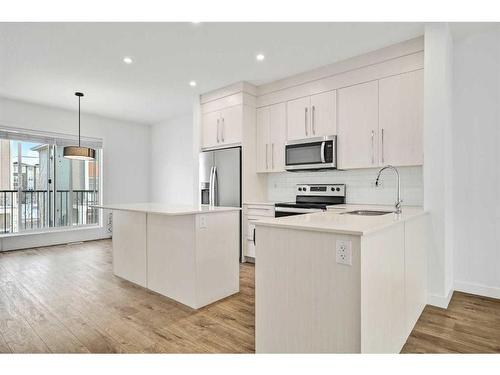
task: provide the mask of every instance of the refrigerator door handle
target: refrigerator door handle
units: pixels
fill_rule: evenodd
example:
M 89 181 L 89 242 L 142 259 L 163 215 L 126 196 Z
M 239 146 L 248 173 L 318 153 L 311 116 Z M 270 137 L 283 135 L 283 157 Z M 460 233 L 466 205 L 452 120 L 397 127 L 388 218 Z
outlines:
M 217 168 L 215 165 L 213 168 L 213 183 L 214 189 L 213 187 L 214 197 L 213 202 L 214 202 L 213 206 L 217 206 L 219 205 L 218 192 L 218 181 Z
M 209 205 L 212 206 L 214 205 L 213 200 L 214 195 L 213 192 L 214 187 L 213 180 L 213 173 L 214 167 L 212 166 L 210 170 L 209 185 Z

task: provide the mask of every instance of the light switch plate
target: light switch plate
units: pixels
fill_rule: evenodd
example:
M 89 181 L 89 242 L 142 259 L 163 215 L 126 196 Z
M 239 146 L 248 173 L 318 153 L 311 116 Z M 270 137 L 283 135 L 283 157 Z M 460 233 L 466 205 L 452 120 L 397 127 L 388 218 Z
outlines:
M 352 241 L 348 240 L 336 240 L 336 262 L 340 264 L 351 265 L 352 265 Z
M 207 228 L 207 222 L 206 215 L 200 215 L 199 218 L 199 227 L 200 229 Z

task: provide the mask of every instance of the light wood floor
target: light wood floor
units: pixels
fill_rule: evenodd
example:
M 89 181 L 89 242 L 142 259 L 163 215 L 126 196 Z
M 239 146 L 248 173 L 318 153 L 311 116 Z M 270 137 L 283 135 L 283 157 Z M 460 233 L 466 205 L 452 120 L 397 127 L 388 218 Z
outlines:
M 130 353 L 140 352 L 187 353 L 253 353 L 255 332 L 254 321 L 254 267 L 250 264 L 241 265 L 240 293 L 197 311 L 113 276 L 111 270 L 111 241 L 106 240 L 4 253 L 0 253 L 0 352 L 29 353 L 37 352 Z M 500 352 L 500 301 L 455 292 L 448 310 L 427 306 L 403 349 L 404 353 L 485 352 Z
M 403 353 L 500 353 L 500 300 L 458 292 L 454 292 L 447 310 L 427 305 L 402 350 Z
M 28 353 L 37 352 L 53 352 L 57 353 L 78 352 L 91 353 L 138 352 L 254 353 L 254 266 L 247 264 L 241 266 L 240 293 L 196 311 L 114 276 L 111 270 L 111 240 L 90 242 L 69 246 L 57 246 L 0 254 L 0 352 Z

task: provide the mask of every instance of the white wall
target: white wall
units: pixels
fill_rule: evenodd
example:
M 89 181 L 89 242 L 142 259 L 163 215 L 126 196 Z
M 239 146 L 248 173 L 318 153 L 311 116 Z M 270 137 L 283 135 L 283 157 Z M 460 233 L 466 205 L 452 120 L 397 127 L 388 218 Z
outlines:
M 150 152 L 150 131 L 149 126 L 135 124 L 92 115 L 82 114 L 82 136 L 96 137 L 103 139 L 103 203 L 112 203 L 143 202 L 149 200 L 150 172 L 149 168 Z M 78 116 L 77 112 L 64 110 L 7 99 L 0 97 L 0 125 L 40 131 L 55 132 L 73 135 L 77 133 Z M 55 234 L 23 235 L 0 239 L 0 250 L 4 250 L 97 238 L 108 236 L 106 229 L 81 229 L 75 231 Z
M 381 178 L 379 187 L 375 187 L 374 184 L 379 168 L 374 169 L 365 169 L 341 171 L 311 172 L 291 173 L 293 172 L 273 173 L 268 175 L 268 199 L 275 202 L 294 201 L 296 192 L 296 184 L 301 183 L 346 183 L 347 203 L 360 204 L 386 204 L 391 205 L 395 203 L 396 199 L 396 177 L 392 171 L 385 171 Z M 423 205 L 423 186 L 422 167 L 402 167 L 398 168 L 401 178 L 401 193 L 404 205 Z
M 194 142 L 193 114 L 188 114 L 151 126 L 151 201 L 172 204 L 194 204 L 195 188 L 197 184 L 194 177 L 194 170 L 197 169 L 197 155 L 195 160 L 193 152 Z
M 443 307 L 447 307 L 453 288 L 453 220 L 452 199 L 454 192 L 452 181 L 453 164 L 452 159 L 452 103 L 453 41 L 448 24 L 430 24 L 425 28 L 424 88 L 424 165 L 423 169 L 424 185 L 424 208 L 430 212 L 428 268 L 428 287 L 429 303 Z
M 454 167 L 453 182 L 456 188 L 453 196 L 455 225 L 454 238 L 455 258 L 454 256 L 455 289 L 500 298 L 500 67 L 500 28 L 483 33 L 472 35 L 460 40 L 455 41 L 454 54 L 454 109 L 453 156 L 455 163 Z

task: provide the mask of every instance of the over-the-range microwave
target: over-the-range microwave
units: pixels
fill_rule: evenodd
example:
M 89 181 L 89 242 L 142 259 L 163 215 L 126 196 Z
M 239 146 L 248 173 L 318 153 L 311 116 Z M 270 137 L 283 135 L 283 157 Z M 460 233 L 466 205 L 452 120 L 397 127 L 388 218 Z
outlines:
M 285 170 L 290 171 L 321 170 L 330 169 L 336 169 L 337 165 L 337 138 L 334 134 L 333 136 L 328 136 L 289 141 L 285 145 Z

